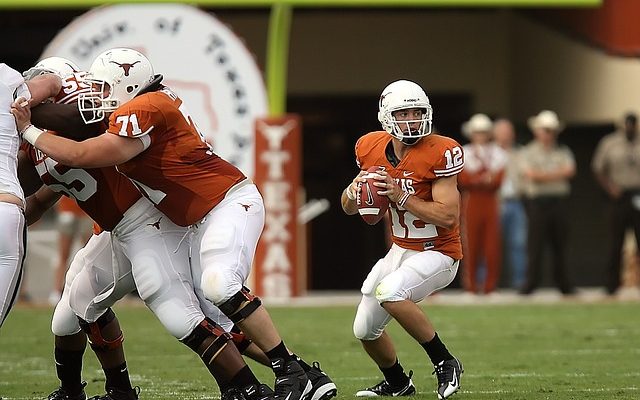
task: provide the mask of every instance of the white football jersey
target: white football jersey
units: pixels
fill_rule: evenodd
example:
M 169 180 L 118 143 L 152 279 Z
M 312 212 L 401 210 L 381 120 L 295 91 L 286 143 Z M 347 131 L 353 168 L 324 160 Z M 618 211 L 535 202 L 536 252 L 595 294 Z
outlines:
M 3 63 L 0 63 L 0 193 L 7 193 L 15 195 L 24 201 L 24 195 L 17 176 L 17 158 L 20 142 L 20 138 L 16 128 L 15 120 L 11 112 L 11 105 L 16 98 L 21 96 L 27 99 L 32 98 L 21 74 Z

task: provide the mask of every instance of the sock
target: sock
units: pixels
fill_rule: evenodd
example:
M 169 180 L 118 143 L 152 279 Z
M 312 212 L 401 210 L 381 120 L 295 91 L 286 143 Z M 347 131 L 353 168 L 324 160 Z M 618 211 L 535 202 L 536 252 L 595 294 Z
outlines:
M 127 367 L 125 362 L 118 366 L 111 368 L 105 369 L 104 371 L 106 379 L 105 388 L 107 389 L 112 388 L 116 389 L 120 391 L 127 391 L 132 390 Z
M 253 373 L 248 365 L 245 365 L 242 369 L 241 368 L 228 383 L 228 386 L 236 387 L 241 389 L 253 384 L 259 385 L 260 383 Z M 222 392 L 222 386 L 221 389 Z
M 297 361 L 305 372 L 308 372 L 312 367 L 308 364 L 296 354 L 292 354 L 293 359 Z
M 275 359 L 283 359 L 285 363 L 289 362 L 294 358 L 289 354 L 285 345 L 282 340 L 277 346 L 270 350 L 265 352 L 266 356 L 272 361 Z
M 80 393 L 83 389 L 81 377 L 82 366 L 84 350 L 74 351 L 63 350 L 57 347 L 54 349 L 54 355 L 56 366 L 57 375 L 61 383 L 61 386 L 69 395 L 74 396 Z
M 383 374 L 387 382 L 393 387 L 403 387 L 408 383 L 409 379 L 405 373 L 402 366 L 399 363 L 397 358 L 394 365 L 388 368 L 379 368 Z
M 440 362 L 454 358 L 449 352 L 444 344 L 440 339 L 437 333 L 436 333 L 433 339 L 427 342 L 421 343 L 421 345 L 425 350 L 434 365 L 438 365 Z

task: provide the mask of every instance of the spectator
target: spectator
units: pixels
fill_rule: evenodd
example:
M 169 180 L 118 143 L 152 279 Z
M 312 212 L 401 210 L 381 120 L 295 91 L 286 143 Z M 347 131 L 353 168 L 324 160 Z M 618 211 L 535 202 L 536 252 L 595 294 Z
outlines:
M 630 227 L 634 229 L 636 241 L 640 249 L 640 143 L 636 113 L 627 113 L 624 118 L 624 123 L 622 128 L 602 138 L 597 147 L 592 162 L 592 168 L 597 180 L 609 197 L 609 228 L 608 235 L 610 239 L 609 248 L 606 287 L 608 294 L 614 294 L 621 286 L 621 254 L 626 230 Z
M 524 188 L 527 201 L 528 223 L 528 266 L 527 281 L 520 294 L 530 295 L 539 285 L 545 245 L 550 245 L 552 252 L 552 262 L 555 280 L 561 292 L 566 295 L 574 293 L 574 289 L 569 282 L 567 271 L 566 254 L 569 221 L 567 205 L 570 192 L 570 180 L 575 174 L 576 169 L 574 155 L 568 147 L 557 143 L 557 136 L 564 129 L 555 112 L 546 110 L 529 119 L 529 126 L 535 137 L 522 151 L 522 162 L 524 178 Z
M 484 282 L 480 290 L 487 295 L 494 291 L 498 283 L 501 261 L 500 227 L 498 195 L 502 182 L 507 158 L 507 154 L 498 146 L 492 142 L 492 133 L 493 125 L 489 117 L 483 114 L 474 114 L 462 127 L 463 134 L 471 141 L 462 148 L 465 155 L 465 167 L 460 176 L 459 184 L 462 190 L 463 208 L 465 212 L 465 255 L 463 279 L 463 285 L 466 291 L 475 293 L 479 290 L 477 273 L 479 264 L 484 260 L 485 269 Z
M 64 285 L 65 276 L 69 263 L 72 249 L 75 239 L 80 239 L 82 246 L 88 241 L 92 233 L 92 226 L 93 222 L 80 208 L 77 204 L 74 199 L 63 195 L 58 202 L 58 214 L 57 218 L 58 240 L 59 255 L 58 264 L 55 271 L 52 291 L 49 296 L 49 303 L 54 306 L 59 301 Z
M 522 201 L 522 173 L 520 165 L 520 149 L 515 140 L 515 132 L 512 122 L 506 119 L 495 120 L 493 133 L 496 144 L 506 152 L 508 159 L 505 169 L 505 173 L 500 191 L 500 215 L 502 234 L 503 253 L 506 258 L 504 265 L 508 266 L 510 285 L 514 288 L 522 288 L 525 282 L 527 255 L 526 251 L 527 229 L 527 220 L 525 211 Z

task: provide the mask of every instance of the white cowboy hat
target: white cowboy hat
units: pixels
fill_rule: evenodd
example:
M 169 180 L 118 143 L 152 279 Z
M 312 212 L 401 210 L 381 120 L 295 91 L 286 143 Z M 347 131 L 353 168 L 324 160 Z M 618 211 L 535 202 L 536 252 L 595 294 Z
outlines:
M 493 124 L 490 118 L 486 115 L 481 113 L 477 113 L 472 116 L 469 120 L 462 124 L 462 131 L 465 137 L 469 138 L 473 132 L 487 132 L 491 133 L 493 128 Z
M 531 130 L 535 130 L 539 128 L 543 128 L 552 130 L 558 133 L 564 129 L 565 125 L 559 120 L 557 115 L 555 112 L 548 110 L 542 110 L 539 114 L 528 119 L 528 125 Z

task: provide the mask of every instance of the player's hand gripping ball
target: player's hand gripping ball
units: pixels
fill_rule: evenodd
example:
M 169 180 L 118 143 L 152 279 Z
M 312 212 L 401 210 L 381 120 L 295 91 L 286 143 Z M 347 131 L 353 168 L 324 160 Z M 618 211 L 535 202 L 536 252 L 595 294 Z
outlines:
M 389 207 L 389 198 L 385 195 L 378 194 L 379 188 L 373 185 L 376 176 L 381 176 L 376 172 L 380 170 L 380 166 L 369 167 L 366 174 L 361 177 L 365 180 L 362 182 L 357 182 L 360 189 L 357 193 L 356 202 L 358 208 L 358 212 L 367 224 L 373 225 L 379 222 L 385 215 Z

